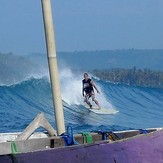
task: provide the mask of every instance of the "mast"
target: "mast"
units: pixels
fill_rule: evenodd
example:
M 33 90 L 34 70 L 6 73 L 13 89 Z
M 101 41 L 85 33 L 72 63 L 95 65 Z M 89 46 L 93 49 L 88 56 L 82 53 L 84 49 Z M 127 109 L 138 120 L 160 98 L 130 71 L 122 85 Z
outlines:
M 57 134 L 59 135 L 65 132 L 64 116 L 63 111 L 61 95 L 60 90 L 60 84 L 58 72 L 57 61 L 56 50 L 55 43 L 54 30 L 53 25 L 53 21 L 51 7 L 51 0 L 41 0 L 42 2 L 42 8 L 44 25 L 46 42 L 47 53 L 49 69 L 51 85 L 52 90 L 53 104 L 55 111 L 55 117 L 57 130 Z

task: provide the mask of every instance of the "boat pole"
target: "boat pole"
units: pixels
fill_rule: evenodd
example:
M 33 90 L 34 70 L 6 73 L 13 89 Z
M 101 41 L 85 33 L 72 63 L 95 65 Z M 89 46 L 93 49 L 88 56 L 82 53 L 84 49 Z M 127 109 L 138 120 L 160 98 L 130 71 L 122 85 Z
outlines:
M 55 44 L 55 40 L 53 22 L 51 4 L 51 0 L 41 0 L 42 2 L 42 9 L 44 25 L 46 42 L 47 53 L 49 69 L 52 92 L 53 104 L 55 112 L 55 117 L 57 130 L 57 134 L 59 135 L 65 132 L 64 116 L 62 102 L 60 90 L 60 82 L 58 73 L 57 60 L 56 49 Z

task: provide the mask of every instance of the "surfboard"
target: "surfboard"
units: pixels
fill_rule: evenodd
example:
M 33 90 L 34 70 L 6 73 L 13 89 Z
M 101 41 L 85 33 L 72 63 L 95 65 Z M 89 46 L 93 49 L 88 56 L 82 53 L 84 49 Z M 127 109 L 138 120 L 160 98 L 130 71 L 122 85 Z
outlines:
M 110 109 L 106 109 L 104 108 L 98 109 L 98 107 L 93 106 L 91 110 L 89 107 L 90 106 L 83 106 L 85 107 L 90 111 L 95 113 L 98 114 L 115 114 L 119 112 L 116 110 Z

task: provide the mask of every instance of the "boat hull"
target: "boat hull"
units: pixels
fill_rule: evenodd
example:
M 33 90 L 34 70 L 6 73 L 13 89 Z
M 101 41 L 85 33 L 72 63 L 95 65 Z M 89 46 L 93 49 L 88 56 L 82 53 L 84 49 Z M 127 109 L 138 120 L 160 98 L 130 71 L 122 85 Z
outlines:
M 20 162 L 27 163 L 25 162 L 40 163 L 46 163 L 44 162 L 53 163 L 60 163 L 64 162 L 69 163 L 82 163 L 80 162 L 88 163 L 92 162 L 97 163 L 102 163 L 100 162 L 107 163 L 117 163 L 134 163 L 157 162 L 162 163 L 163 161 L 163 130 L 143 135 L 140 135 L 132 138 L 120 140 L 115 142 L 110 143 L 107 141 L 103 141 L 96 143 L 91 144 L 79 145 L 69 147 L 65 147 L 53 149 L 48 149 L 46 150 L 33 152 L 17 154 L 18 155 L 4 155 L 0 156 L 0 162 L 7 163 L 15 161 Z

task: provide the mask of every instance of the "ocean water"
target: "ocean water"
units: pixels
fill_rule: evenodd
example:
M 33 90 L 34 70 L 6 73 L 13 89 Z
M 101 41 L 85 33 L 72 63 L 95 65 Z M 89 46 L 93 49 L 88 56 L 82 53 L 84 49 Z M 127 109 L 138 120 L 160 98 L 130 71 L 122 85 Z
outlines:
M 94 77 L 90 74 L 96 85 L 100 91 L 100 94 L 96 94 L 96 97 L 102 107 L 113 110 L 117 110 L 118 113 L 111 115 L 99 115 L 88 111 L 83 105 L 83 98 L 81 92 L 83 73 L 79 72 L 74 72 L 69 68 L 63 68 L 60 72 L 60 78 L 62 99 L 64 111 L 65 125 L 73 128 L 74 133 L 79 133 L 84 131 L 105 130 L 111 131 L 133 129 L 140 129 L 158 127 L 163 127 L 163 89 L 158 89 L 142 87 L 137 87 L 128 85 L 124 85 L 103 81 Z M 1 83 L 0 88 L 0 132 L 14 132 L 21 131 L 26 128 L 39 112 L 43 112 L 48 120 L 55 129 L 55 114 L 52 103 L 52 98 L 48 73 L 44 73 L 38 76 L 35 71 L 31 76 L 25 77 L 19 81 L 15 78 L 10 84 Z

